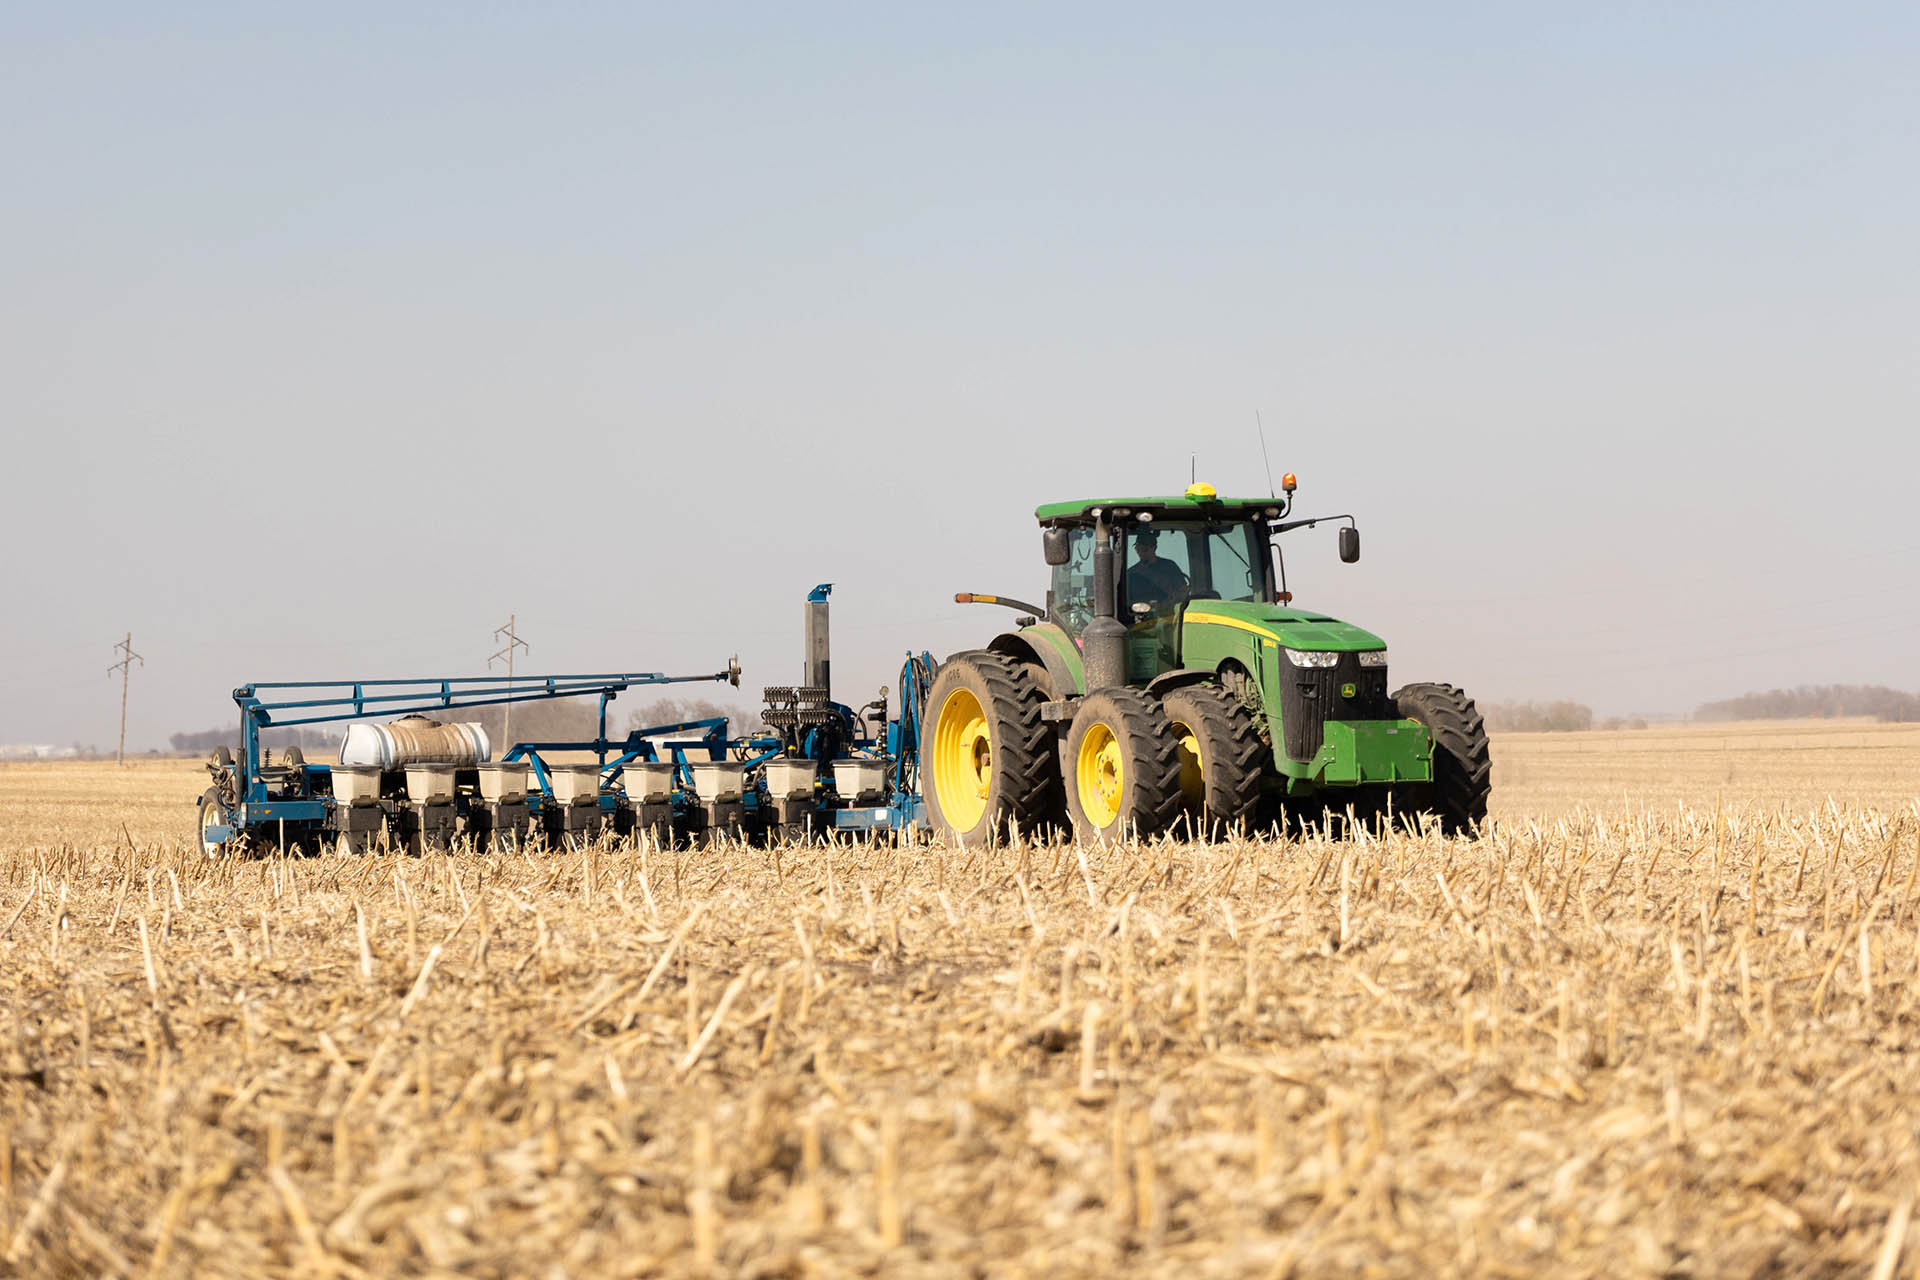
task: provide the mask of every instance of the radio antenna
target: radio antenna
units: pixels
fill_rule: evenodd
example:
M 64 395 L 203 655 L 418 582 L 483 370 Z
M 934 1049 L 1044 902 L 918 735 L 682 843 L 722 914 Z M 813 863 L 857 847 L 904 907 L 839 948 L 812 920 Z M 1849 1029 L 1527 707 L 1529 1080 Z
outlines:
M 1270 461 L 1264 436 L 1264 430 L 1259 410 L 1256 409 L 1256 424 L 1261 446 L 1265 471 L 1269 481 L 1270 497 L 1277 497 L 1272 481 Z

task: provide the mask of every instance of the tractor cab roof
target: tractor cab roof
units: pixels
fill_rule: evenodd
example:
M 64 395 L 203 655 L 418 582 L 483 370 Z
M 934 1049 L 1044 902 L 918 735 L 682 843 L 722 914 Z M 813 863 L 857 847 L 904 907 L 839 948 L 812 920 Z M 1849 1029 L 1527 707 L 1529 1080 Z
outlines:
M 1036 508 L 1036 516 L 1041 524 L 1078 524 L 1092 522 L 1096 511 L 1152 512 L 1157 517 L 1179 518 L 1184 516 L 1230 520 L 1280 516 L 1286 512 L 1289 502 L 1284 498 L 1221 498 L 1207 485 L 1195 484 L 1184 495 L 1172 495 L 1076 500 L 1044 504 Z

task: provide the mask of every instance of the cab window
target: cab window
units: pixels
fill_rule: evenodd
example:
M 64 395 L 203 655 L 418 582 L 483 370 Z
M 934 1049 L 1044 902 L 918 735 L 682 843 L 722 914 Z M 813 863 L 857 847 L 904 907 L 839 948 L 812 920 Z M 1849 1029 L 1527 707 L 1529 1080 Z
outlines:
M 1177 525 L 1149 524 L 1135 527 L 1124 539 L 1122 600 L 1126 607 L 1144 603 L 1157 611 L 1176 604 L 1187 597 L 1193 580 L 1194 552 L 1197 548 L 1204 557 L 1205 546 L 1194 547 L 1188 531 Z
M 1094 533 L 1090 527 L 1072 528 L 1069 536 L 1070 558 L 1068 564 L 1051 567 L 1048 603 L 1051 618 L 1076 637 L 1093 615 L 1093 562 Z
M 1258 536 L 1255 525 L 1245 522 L 1204 527 L 1193 536 L 1205 546 L 1203 554 L 1208 570 L 1207 598 L 1249 602 L 1267 599 L 1267 566 L 1264 540 Z
M 1125 537 L 1121 586 L 1123 610 L 1129 612 L 1135 603 L 1143 603 L 1160 613 L 1186 600 L 1203 599 L 1254 601 L 1269 599 L 1263 541 L 1252 522 L 1164 522 L 1134 527 Z

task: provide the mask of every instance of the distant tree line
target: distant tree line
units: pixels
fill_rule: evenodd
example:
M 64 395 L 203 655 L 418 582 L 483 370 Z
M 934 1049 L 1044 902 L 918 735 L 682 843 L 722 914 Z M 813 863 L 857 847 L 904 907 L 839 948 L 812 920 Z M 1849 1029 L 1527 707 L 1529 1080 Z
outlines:
M 1560 700 L 1544 703 L 1525 702 L 1479 703 L 1479 708 L 1490 732 L 1556 732 L 1585 731 L 1594 727 L 1594 716 L 1591 707 L 1569 700 Z
M 1869 717 L 1888 722 L 1920 722 L 1920 696 L 1884 686 L 1826 685 L 1748 693 L 1731 699 L 1703 704 L 1692 713 L 1696 721 Z
M 337 747 L 342 733 L 339 729 L 328 731 L 319 727 L 269 728 L 260 731 L 259 740 L 264 747 L 277 750 L 297 745 L 304 752 L 311 750 L 332 750 Z M 173 753 L 194 755 L 209 753 L 217 746 L 224 745 L 237 750 L 241 739 L 241 727 L 236 724 L 230 727 L 171 734 L 169 743 Z
M 598 698 L 576 698 L 513 704 L 511 716 L 511 742 L 576 741 L 592 739 L 598 730 Z M 618 739 L 633 729 L 717 717 L 731 719 L 730 732 L 748 732 L 747 718 L 740 708 L 725 706 L 706 699 L 663 697 L 640 702 L 623 712 L 618 701 L 609 709 L 608 736 Z M 459 720 L 482 723 L 498 755 L 511 744 L 507 736 L 505 707 L 492 706 L 448 713 Z
M 456 709 L 439 714 L 428 713 L 432 718 L 479 724 L 485 729 L 497 759 L 512 742 L 573 741 L 592 738 L 597 730 L 597 699 L 575 698 L 516 703 L 511 706 L 511 741 L 507 734 L 507 707 L 501 706 Z
M 1819 718 L 1871 718 L 1886 722 L 1920 722 L 1920 695 L 1883 686 L 1823 685 L 1749 693 L 1738 697 L 1703 704 L 1695 709 L 1691 719 L 1701 722 Z M 1588 730 L 1645 729 L 1647 721 L 1637 718 L 1596 719 L 1590 707 L 1567 699 L 1548 702 L 1479 702 L 1479 707 L 1491 732 L 1558 732 Z
M 641 704 L 628 715 L 627 724 L 628 730 L 714 718 L 727 718 L 729 734 L 748 734 L 759 726 L 758 712 L 749 713 L 736 706 L 730 707 L 706 699 L 663 697 Z

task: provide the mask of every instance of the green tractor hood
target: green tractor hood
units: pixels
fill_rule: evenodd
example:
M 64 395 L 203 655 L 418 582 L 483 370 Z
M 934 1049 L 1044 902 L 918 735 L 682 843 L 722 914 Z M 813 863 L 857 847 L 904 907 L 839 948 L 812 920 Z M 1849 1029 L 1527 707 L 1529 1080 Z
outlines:
M 1387 645 L 1380 637 L 1359 627 L 1322 614 L 1274 604 L 1203 599 L 1190 601 L 1183 612 L 1186 625 L 1211 624 L 1252 633 L 1288 648 L 1304 650 L 1360 651 L 1384 649 Z

